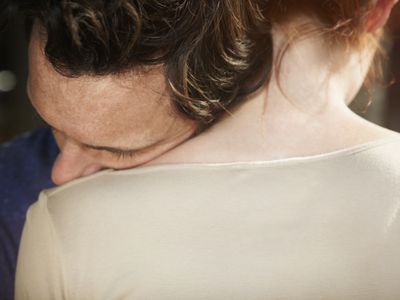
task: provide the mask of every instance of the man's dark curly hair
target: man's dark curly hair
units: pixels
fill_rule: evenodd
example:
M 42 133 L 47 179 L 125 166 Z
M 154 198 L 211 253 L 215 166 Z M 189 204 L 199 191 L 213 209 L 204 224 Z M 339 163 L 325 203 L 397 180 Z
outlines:
M 268 79 L 269 69 L 266 65 L 272 61 L 272 42 L 269 33 L 270 29 L 264 20 L 261 6 L 250 0 L 242 1 L 218 0 L 63 0 L 37 0 L 21 2 L 20 8 L 29 19 L 38 21 L 46 35 L 45 54 L 56 70 L 66 76 L 118 74 L 147 65 L 160 65 L 164 67 L 166 80 L 174 106 L 187 117 L 198 121 L 204 125 L 212 123 L 223 112 L 241 99 L 259 88 Z
M 312 14 L 321 21 L 322 29 L 331 40 L 352 43 L 360 37 L 363 11 L 367 10 L 372 1 L 367 0 L 187 0 L 17 0 L 19 4 L 20 9 L 28 19 L 37 21 L 45 34 L 45 54 L 56 70 L 66 76 L 119 74 L 146 66 L 161 65 L 165 71 L 166 82 L 175 108 L 185 116 L 198 121 L 203 125 L 209 125 L 219 117 L 222 113 L 266 83 L 272 71 L 273 53 L 271 30 L 273 24 L 285 22 L 292 15 L 300 12 Z

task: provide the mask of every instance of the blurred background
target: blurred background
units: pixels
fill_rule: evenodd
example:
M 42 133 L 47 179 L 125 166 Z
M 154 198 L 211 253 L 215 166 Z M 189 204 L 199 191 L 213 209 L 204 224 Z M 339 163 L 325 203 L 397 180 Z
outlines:
M 44 126 L 32 108 L 26 95 L 25 86 L 27 74 L 27 41 L 25 33 L 25 27 L 22 20 L 15 19 L 11 25 L 0 32 L 0 143 L 4 142 L 19 134 L 30 130 L 37 127 Z M 388 38 L 385 46 L 387 53 L 385 60 L 385 73 L 386 79 L 382 82 L 374 83 L 370 93 L 366 90 L 361 91 L 359 95 L 351 106 L 354 111 L 363 117 L 371 121 L 380 125 L 400 132 L 400 7 L 399 4 L 394 14 L 388 27 Z
M 25 87 L 27 75 L 27 38 L 25 32 L 25 26 L 22 19 L 17 19 L 4 29 L 0 31 L 0 143 L 10 139 L 19 134 L 37 127 L 43 126 L 39 118 L 30 104 L 26 92 Z

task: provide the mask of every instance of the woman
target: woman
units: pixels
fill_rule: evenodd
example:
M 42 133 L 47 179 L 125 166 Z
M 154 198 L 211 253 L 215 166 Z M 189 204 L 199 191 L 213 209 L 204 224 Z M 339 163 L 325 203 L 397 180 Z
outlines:
M 150 150 L 140 152 L 119 168 L 145 164 L 138 168 L 119 171 L 107 170 L 42 193 L 41 198 L 29 211 L 19 255 L 16 288 L 16 299 L 400 299 L 400 289 L 397 284 L 400 273 L 400 225 L 399 221 L 400 139 L 399 134 L 365 121 L 351 112 L 348 106 L 364 81 L 377 50 L 377 40 L 395 2 L 390 0 L 352 1 L 221 1 L 175 1 L 118 1 L 125 8 L 109 18 L 105 6 L 70 2 L 44 8 L 36 15 L 48 39 L 43 44 L 31 40 L 31 97 L 42 100 L 35 88 L 43 85 L 35 64 L 46 65 L 46 58 L 57 71 L 51 77 L 69 80 L 68 88 L 78 84 L 73 77 L 83 76 L 85 85 L 78 85 L 81 92 L 88 86 L 95 87 L 108 73 L 113 78 L 121 73 L 121 61 L 130 66 L 157 65 L 143 76 L 146 81 L 161 64 L 169 89 L 169 96 L 179 117 L 168 132 L 174 131 L 163 151 Z M 87 99 L 78 110 L 64 97 L 61 103 L 32 101 L 39 112 L 54 127 L 62 152 L 53 172 L 55 179 L 75 161 L 72 152 L 79 153 L 89 136 L 77 136 L 74 123 L 99 137 L 98 126 L 106 123 L 118 135 L 116 120 L 103 121 L 111 114 L 103 112 L 91 121 L 101 120 L 93 130 L 88 121 L 76 122 L 84 109 L 95 111 Z M 60 184 L 110 166 L 92 152 L 84 152 L 86 159 L 78 164 L 83 167 L 65 179 L 59 179 Z M 53 34 L 60 28 L 76 45 L 73 54 L 97 53 L 96 59 L 80 60 L 62 49 L 54 50 L 55 41 L 63 38 Z M 94 51 L 113 42 L 115 47 L 127 40 L 135 60 L 117 60 L 101 64 L 102 55 L 108 59 L 121 52 Z M 137 30 L 107 30 L 117 23 Z M 139 108 L 151 114 L 157 106 Z M 111 149 L 97 146 L 92 151 Z M 126 26 L 133 19 L 135 27 Z M 54 111 L 64 116 L 56 119 Z M 43 47 L 48 58 L 40 54 Z

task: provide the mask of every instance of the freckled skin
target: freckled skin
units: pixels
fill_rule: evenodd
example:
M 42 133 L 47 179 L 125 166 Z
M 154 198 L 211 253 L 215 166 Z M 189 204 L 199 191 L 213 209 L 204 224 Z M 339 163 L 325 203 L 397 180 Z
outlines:
M 57 184 L 62 184 L 82 176 L 86 176 L 105 168 L 124 169 L 133 167 L 147 162 L 175 147 L 192 136 L 197 126 L 195 122 L 184 118 L 173 111 L 169 97 L 166 91 L 165 79 L 161 67 L 155 67 L 147 72 L 98 77 L 86 76 L 75 78 L 66 77 L 56 72 L 44 56 L 41 39 L 36 28 L 34 28 L 29 48 L 29 70 L 28 91 L 32 104 L 44 120 L 52 127 L 60 152 L 52 171 L 52 179 Z M 107 147 L 128 150 L 146 148 L 137 152 L 127 151 L 118 153 L 86 147 L 88 145 L 98 147 Z

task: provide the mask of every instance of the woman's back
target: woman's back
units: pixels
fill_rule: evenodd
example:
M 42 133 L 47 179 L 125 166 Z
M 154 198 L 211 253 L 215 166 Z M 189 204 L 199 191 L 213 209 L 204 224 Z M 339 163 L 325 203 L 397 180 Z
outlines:
M 400 215 L 400 137 L 381 140 L 326 154 L 267 162 L 220 164 L 189 164 L 157 166 L 117 172 L 107 171 L 46 192 L 30 211 L 24 234 L 17 276 L 17 299 L 23 299 L 26 292 L 34 299 L 132 299 L 383 299 L 400 299 L 400 289 L 397 283 L 400 276 Z

